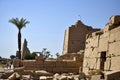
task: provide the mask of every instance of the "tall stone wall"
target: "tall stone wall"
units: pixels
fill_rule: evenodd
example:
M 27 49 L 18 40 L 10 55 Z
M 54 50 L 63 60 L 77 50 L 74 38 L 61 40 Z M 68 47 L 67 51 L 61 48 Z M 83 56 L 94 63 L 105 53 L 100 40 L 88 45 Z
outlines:
M 113 16 L 110 18 L 110 22 L 105 26 L 105 28 L 99 31 L 95 32 L 90 35 L 87 36 L 86 42 L 86 46 L 84 56 L 83 68 L 83 72 L 85 72 L 87 74 L 88 71 L 91 70 L 98 69 L 106 71 L 115 70 L 120 70 L 120 65 L 118 64 L 120 61 L 120 34 L 120 16 Z
M 80 50 L 84 50 L 85 48 L 85 46 L 86 34 L 90 34 L 91 33 L 100 30 L 98 29 L 93 29 L 92 27 L 84 25 L 81 21 L 78 21 L 78 23 L 77 21 L 75 25 L 73 25 L 67 29 L 66 29 L 65 33 L 64 42 L 63 46 L 64 44 L 63 49 L 63 54 L 70 53 L 76 53 L 80 51 Z

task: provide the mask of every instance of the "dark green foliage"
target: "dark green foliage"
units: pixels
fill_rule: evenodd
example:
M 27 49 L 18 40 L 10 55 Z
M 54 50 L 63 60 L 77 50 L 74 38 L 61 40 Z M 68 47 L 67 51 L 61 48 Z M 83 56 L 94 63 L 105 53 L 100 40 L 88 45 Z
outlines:
M 16 58 L 16 56 L 14 55 L 10 55 L 11 60 L 12 59 Z
M 57 58 L 61 55 L 58 53 L 56 53 Z
M 43 48 L 42 53 L 43 58 L 46 58 L 44 59 L 49 58 L 50 54 L 50 51 L 47 50 L 47 48 Z
M 31 60 L 36 59 L 34 58 L 38 55 L 35 53 L 31 53 L 33 54 L 29 53 L 26 53 L 24 58 L 27 60 Z
M 38 55 L 36 53 L 32 53 L 31 55 L 31 59 L 36 59 L 34 58 Z
M 31 53 L 26 53 L 24 58 L 27 60 L 30 60 L 31 58 Z

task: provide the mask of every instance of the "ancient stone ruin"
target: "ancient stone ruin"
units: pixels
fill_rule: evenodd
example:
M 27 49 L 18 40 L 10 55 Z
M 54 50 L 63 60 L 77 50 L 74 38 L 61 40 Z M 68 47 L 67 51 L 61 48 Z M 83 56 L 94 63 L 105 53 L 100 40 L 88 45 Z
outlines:
M 80 51 L 80 50 L 84 50 L 85 48 L 86 35 L 88 34 L 92 34 L 91 33 L 99 30 L 101 29 L 95 29 L 90 26 L 88 26 L 84 24 L 79 20 L 78 20 L 75 25 L 70 26 L 69 28 L 65 30 L 64 42 L 63 49 L 63 54 L 74 53 L 76 53 Z
M 24 42 L 22 54 L 22 58 L 23 60 L 19 60 L 19 59 L 14 60 L 14 68 L 15 66 L 14 72 L 18 72 L 17 73 L 13 73 L 15 74 L 19 73 L 21 75 L 27 75 L 36 77 L 45 76 L 52 76 L 56 78 L 55 80 L 86 80 L 86 78 L 89 80 L 120 80 L 120 64 L 119 66 L 120 60 L 120 16 L 119 15 L 113 16 L 112 16 L 109 23 L 107 23 L 103 29 L 95 29 L 89 26 L 85 25 L 80 21 L 77 21 L 76 24 L 71 26 L 67 29 L 66 28 L 64 40 L 63 51 L 62 55 L 56 59 L 45 59 L 40 56 L 37 56 L 35 60 L 24 60 L 24 54 L 28 51 L 29 53 L 29 49 L 27 47 L 27 41 L 25 40 Z M 44 74 L 40 74 L 41 69 L 50 73 Z M 41 77 L 40 80 L 47 80 L 47 78 Z M 63 75 L 62 73 L 68 73 L 66 74 L 64 74 L 64 79 L 62 79 Z M 76 79 L 76 76 L 79 76 L 79 78 L 77 77 Z M 53 80 L 53 77 L 52 79 L 49 80 Z M 52 75 L 55 74 L 54 76 Z M 89 79 L 88 77 L 89 74 Z M 70 79 L 67 78 L 69 77 Z
M 27 46 L 27 40 L 25 38 L 24 41 L 22 49 L 21 56 L 21 57 L 23 61 L 26 53 L 30 53 L 30 51 L 28 47 Z
M 113 72 L 117 71 L 116 72 L 120 70 L 120 64 L 119 66 L 120 60 L 120 16 L 112 16 L 109 23 L 107 23 L 105 27 L 99 31 L 97 31 L 87 35 L 86 42 L 85 52 L 84 54 L 83 71 L 84 73 L 88 74 L 88 71 L 93 70 L 101 70 L 108 73 L 108 72 L 113 71 Z M 120 73 L 119 71 L 117 75 L 116 73 L 116 76 L 119 74 L 119 78 L 114 75 L 114 77 L 110 77 L 112 78 L 109 80 L 119 80 L 120 78 Z

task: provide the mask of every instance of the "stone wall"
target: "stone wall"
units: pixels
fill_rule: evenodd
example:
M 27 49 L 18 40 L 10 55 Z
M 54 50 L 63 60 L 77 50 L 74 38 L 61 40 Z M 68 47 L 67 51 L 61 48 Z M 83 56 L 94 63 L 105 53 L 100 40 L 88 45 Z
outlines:
M 110 22 L 105 26 L 105 28 L 101 30 L 88 35 L 87 34 L 86 45 L 84 57 L 83 68 L 83 72 L 85 72 L 87 74 L 88 71 L 91 70 L 98 69 L 106 71 L 116 70 L 120 70 L 120 65 L 117 63 L 120 63 L 120 16 L 113 16 L 110 18 Z
M 83 61 L 83 54 L 72 54 L 71 56 L 73 57 L 66 59 L 60 58 L 56 60 L 54 59 L 52 60 L 51 58 L 50 60 L 48 59 L 44 60 L 43 58 L 39 57 L 36 58 L 36 60 L 24 60 L 22 61 L 24 69 L 25 70 L 45 70 L 52 73 L 78 73 L 79 72 L 79 68 L 82 67 Z M 20 61 L 16 60 L 14 62 L 14 66 L 19 67 L 19 65 Z
M 44 60 L 46 61 L 42 60 L 38 59 L 40 60 L 25 60 L 23 61 L 23 65 L 26 71 L 27 70 L 45 70 L 52 73 L 78 73 L 79 71 L 79 67 L 82 66 L 82 62 L 78 62 L 75 60 Z
M 91 33 L 100 30 L 98 29 L 93 29 L 92 27 L 84 25 L 81 21 L 78 21 L 78 23 L 77 21 L 75 25 L 73 25 L 67 29 L 65 30 L 65 34 L 63 48 L 63 54 L 72 53 L 76 53 L 80 51 L 80 50 L 84 50 L 85 48 L 85 46 L 86 34 L 90 34 Z

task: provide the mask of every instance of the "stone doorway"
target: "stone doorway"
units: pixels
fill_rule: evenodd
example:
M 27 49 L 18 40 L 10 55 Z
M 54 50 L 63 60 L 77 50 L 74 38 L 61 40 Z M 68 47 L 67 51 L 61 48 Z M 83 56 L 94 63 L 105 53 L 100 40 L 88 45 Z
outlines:
M 104 70 L 105 63 L 106 59 L 106 51 L 102 52 L 101 51 L 100 60 L 100 70 Z

